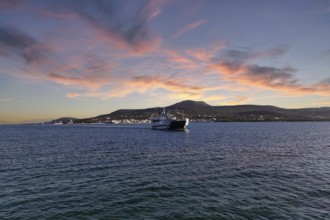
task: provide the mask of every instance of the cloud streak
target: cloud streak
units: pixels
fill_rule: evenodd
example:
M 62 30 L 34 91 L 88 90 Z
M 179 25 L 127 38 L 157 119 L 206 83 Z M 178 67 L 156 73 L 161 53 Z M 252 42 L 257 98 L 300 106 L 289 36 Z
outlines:
M 56 6 L 51 13 L 49 12 L 44 13 L 52 16 L 66 18 L 77 17 L 89 25 L 90 28 L 97 33 L 98 39 L 108 42 L 112 46 L 122 49 L 126 49 L 135 54 L 141 54 L 152 51 L 160 45 L 161 41 L 160 37 L 152 33 L 150 29 L 149 24 L 153 17 L 157 16 L 160 12 L 162 4 L 154 1 L 149 1 L 143 4 L 138 5 L 134 10 L 126 5 L 121 1 L 105 1 L 67 0 L 60 3 L 59 5 L 57 0 Z
M 143 94 L 160 89 L 164 89 L 172 94 L 176 93 L 185 94 L 188 96 L 192 96 L 198 94 L 200 97 L 207 88 L 205 87 L 193 85 L 186 83 L 184 79 L 170 77 L 166 76 L 150 75 L 143 75 L 139 76 L 134 76 L 129 79 L 119 79 L 114 80 L 111 84 L 111 89 L 104 92 L 100 92 L 96 91 L 95 92 L 79 93 L 68 93 L 67 96 L 69 98 L 75 98 L 80 96 L 85 97 L 97 97 L 103 99 L 107 99 L 117 97 L 124 97 L 130 94 L 136 93 L 139 94 Z M 67 79 L 69 83 L 72 80 L 75 82 L 80 79 Z
M 57 45 L 52 45 L 52 51 L 46 50 L 44 46 L 31 36 L 17 29 L 4 28 L 0 30 L 0 42 L 5 45 L 1 51 L 3 56 L 14 55 L 24 60 L 27 66 L 22 66 L 24 70 L 19 72 L 21 76 L 43 80 L 62 85 L 72 91 L 66 94 L 68 98 L 85 97 L 94 97 L 105 99 L 116 97 L 123 97 L 133 93 L 144 94 L 161 89 L 172 95 L 188 97 L 203 97 L 206 90 L 215 89 L 200 82 L 193 82 L 183 74 L 174 77 L 160 71 L 148 74 L 144 73 L 142 69 L 135 64 L 128 68 L 125 63 L 126 59 L 132 59 L 128 56 L 123 56 L 111 47 L 101 49 L 102 54 L 109 52 L 110 56 L 102 57 L 91 55 L 85 50 L 69 52 L 72 47 L 61 48 Z M 152 50 L 159 45 L 154 42 L 160 39 L 151 33 L 149 21 L 160 13 L 161 5 L 154 1 L 149 1 L 145 4 L 140 5 L 137 10 L 126 9 L 119 1 L 100 1 L 96 2 L 68 0 L 62 2 L 52 9 L 43 10 L 41 14 L 49 18 L 60 18 L 74 22 L 81 21 L 88 25 L 90 29 L 95 31 L 97 39 L 101 39 L 104 43 L 109 43 L 117 49 L 127 49 L 127 53 L 140 54 L 153 51 L 153 55 L 160 56 L 167 55 L 169 62 L 157 62 L 172 71 L 178 68 L 185 70 L 198 68 L 197 64 L 199 59 L 207 59 L 203 50 L 182 53 L 176 51 L 158 48 L 157 52 Z M 186 26 L 185 31 L 195 28 L 202 24 L 205 20 L 199 20 Z M 57 40 L 56 43 L 62 44 L 63 42 Z M 214 54 L 219 49 L 213 49 Z M 149 62 L 152 66 L 156 63 Z M 52 52 L 51 57 L 48 52 Z
M 105 99 L 116 97 L 124 97 L 134 93 L 143 94 L 161 91 L 173 97 L 223 100 L 223 92 L 236 92 L 240 94 L 255 88 L 274 91 L 294 95 L 304 95 L 313 94 L 325 96 L 329 95 L 330 87 L 329 78 L 311 85 L 303 85 L 295 76 L 297 70 L 287 65 L 282 67 L 260 64 L 260 61 L 269 61 L 282 56 L 290 50 L 286 45 L 258 51 L 233 48 L 228 42 L 223 41 L 204 47 L 180 49 L 174 49 L 167 45 L 161 45 L 162 39 L 155 33 L 151 29 L 153 19 L 160 14 L 163 6 L 161 2 L 157 1 L 134 2 L 132 7 L 119 1 L 58 0 L 54 3 L 42 4 L 43 10 L 36 10 L 48 19 L 61 18 L 70 29 L 74 23 L 79 33 L 66 29 L 60 33 L 61 39 L 54 39 L 55 45 L 49 44 L 45 45 L 31 35 L 18 29 L 0 25 L 0 57 L 18 57 L 24 67 L 20 74 L 59 84 L 70 90 L 67 94 L 67 98 L 86 97 L 94 97 Z M 173 36 L 178 37 L 205 24 L 204 18 L 187 24 Z M 240 96 L 230 95 L 236 103 L 242 103 L 250 100 L 248 96 Z M 10 2 L 6 0 L 2 7 L 15 8 L 20 5 L 20 1 Z M 77 43 L 78 46 L 72 46 L 72 42 Z
M 285 53 L 286 49 L 280 48 L 252 54 L 245 51 L 226 51 L 224 60 L 219 60 L 210 64 L 210 68 L 217 70 L 222 79 L 248 86 L 274 90 L 295 95 L 304 95 L 308 94 L 325 95 L 329 95 L 330 93 L 328 79 L 312 85 L 303 85 L 298 82 L 300 81 L 293 76 L 296 70 L 289 66 L 281 68 L 266 66 L 262 66 L 251 63 L 253 61 L 262 57 L 275 57 Z
M 180 30 L 174 34 L 174 37 L 178 37 L 187 32 L 191 30 L 195 29 L 204 23 L 206 21 L 203 19 L 199 19 L 201 20 L 198 20 L 194 22 L 190 23 L 186 25 Z
M 306 85 L 301 84 L 295 76 L 297 70 L 287 65 L 283 67 L 266 66 L 254 64 L 262 60 L 278 58 L 288 52 L 288 46 L 281 46 L 259 51 L 252 51 L 232 49 L 226 44 L 223 43 L 218 46 L 208 50 L 204 49 L 192 49 L 179 52 L 174 50 L 167 53 L 171 62 L 176 63 L 183 68 L 189 68 L 196 69 L 203 72 L 204 77 L 210 73 L 207 72 L 216 72 L 219 74 L 221 82 L 234 85 L 230 88 L 223 86 L 222 88 L 228 91 L 235 91 L 235 83 L 237 88 L 237 92 L 241 90 L 242 85 L 246 87 L 271 90 L 296 96 L 300 96 L 312 94 L 316 95 L 325 96 L 330 95 L 330 80 L 326 79 L 314 84 Z

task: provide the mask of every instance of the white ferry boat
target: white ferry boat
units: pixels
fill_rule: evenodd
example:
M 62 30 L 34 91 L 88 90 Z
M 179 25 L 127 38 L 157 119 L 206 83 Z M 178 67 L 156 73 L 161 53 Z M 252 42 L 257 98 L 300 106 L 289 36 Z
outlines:
M 187 127 L 189 123 L 189 119 L 184 117 L 183 111 L 181 111 L 175 110 L 173 116 L 171 113 L 167 113 L 164 108 L 162 112 L 159 112 L 158 116 L 155 116 L 151 117 L 151 126 L 153 129 L 176 130 L 185 130 Z

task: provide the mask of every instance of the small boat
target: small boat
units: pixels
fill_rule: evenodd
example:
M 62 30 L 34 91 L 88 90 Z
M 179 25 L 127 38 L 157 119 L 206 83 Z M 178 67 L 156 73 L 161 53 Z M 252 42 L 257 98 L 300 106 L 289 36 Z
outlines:
M 151 117 L 151 127 L 154 129 L 173 130 L 185 130 L 189 123 L 189 119 L 184 117 L 183 111 L 176 110 L 168 113 L 165 110 L 165 108 L 163 108 L 163 112 L 159 112 L 158 116 L 155 116 Z

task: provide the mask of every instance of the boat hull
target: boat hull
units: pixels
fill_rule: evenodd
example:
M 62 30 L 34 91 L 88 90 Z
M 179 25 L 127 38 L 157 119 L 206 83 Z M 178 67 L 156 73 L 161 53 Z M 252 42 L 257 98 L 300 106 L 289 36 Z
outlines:
M 172 121 L 169 127 L 170 130 L 184 130 L 186 128 L 185 124 L 186 126 L 186 121 L 184 120 L 180 121 Z
M 154 123 L 152 123 L 152 127 L 153 129 L 164 130 L 185 130 L 189 122 L 189 120 L 188 119 L 184 120 L 172 120 L 168 119 L 166 120 L 161 121 Z

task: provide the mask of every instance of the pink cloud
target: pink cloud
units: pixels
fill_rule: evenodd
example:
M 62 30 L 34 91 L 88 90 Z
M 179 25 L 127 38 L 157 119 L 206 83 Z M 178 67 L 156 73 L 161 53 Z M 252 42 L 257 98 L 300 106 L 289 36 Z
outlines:
M 119 79 L 112 84 L 110 89 L 104 92 L 100 92 L 74 93 L 68 93 L 66 97 L 73 98 L 80 96 L 91 97 L 97 97 L 103 99 L 107 99 L 117 97 L 123 97 L 135 93 L 144 94 L 148 92 L 154 91 L 161 88 L 167 91 L 172 94 L 184 94 L 189 97 L 198 95 L 199 97 L 209 88 L 186 83 L 186 79 L 180 78 L 175 78 L 166 76 L 148 75 L 143 75 L 141 76 L 136 76 L 129 79 Z
M 207 48 L 199 48 L 187 50 L 186 53 L 187 54 L 193 58 L 199 60 L 197 61 L 210 62 L 212 58 L 216 57 L 221 51 L 223 49 L 227 46 L 227 43 L 225 42 L 219 42 Z
M 159 36 L 155 36 L 148 39 L 139 40 L 139 41 L 132 43 L 130 43 L 118 34 L 109 32 L 101 28 L 95 27 L 92 28 L 96 31 L 96 36 L 95 40 L 98 40 L 102 42 L 106 42 L 109 46 L 114 47 L 118 49 L 126 50 L 128 53 L 129 51 L 132 56 L 139 55 L 151 52 L 155 50 L 160 47 L 162 41 L 160 37 Z
M 161 38 L 152 32 L 150 28 L 150 21 L 161 12 L 161 8 L 165 5 L 164 1 L 148 1 L 142 4 L 138 3 L 138 6 L 134 9 L 128 5 L 121 5 L 119 1 L 113 1 L 109 3 L 101 1 L 92 2 L 88 1 L 83 2 L 77 1 L 76 3 L 59 0 L 59 4 L 54 5 L 54 7 L 42 12 L 44 15 L 58 18 L 74 20 L 76 22 L 81 21 L 88 25 L 89 28 L 94 30 L 90 33 L 94 33 L 97 39 L 109 44 L 110 47 L 126 50 L 134 55 L 138 55 L 150 52 L 158 48 L 161 43 Z
M 330 85 L 323 83 L 319 83 L 305 86 L 298 83 L 298 80 L 293 77 L 292 73 L 292 69 L 288 68 L 282 68 L 264 67 L 256 65 L 248 64 L 241 65 L 232 63 L 223 62 L 221 63 L 214 64 L 210 67 L 219 71 L 223 79 L 244 85 L 248 86 L 274 90 L 285 93 L 289 93 L 292 95 L 305 95 L 309 94 L 324 95 L 330 95 Z
M 96 79 L 92 80 L 80 77 L 71 77 L 63 76 L 59 74 L 54 73 L 50 73 L 52 74 L 49 74 L 49 80 L 63 85 L 72 86 L 76 86 L 86 88 L 93 90 L 99 89 L 102 85 L 105 85 L 98 79 Z
M 129 52 L 126 58 L 117 50 L 111 50 L 103 44 L 95 52 L 108 55 L 98 56 L 92 55 L 86 52 L 90 45 L 84 45 L 87 49 L 71 48 L 69 44 L 60 40 L 56 43 L 66 48 L 60 49 L 54 45 L 48 47 L 22 32 L 8 28 L 3 28 L 3 32 L 11 36 L 18 36 L 18 40 L 12 41 L 7 36 L 2 36 L 0 40 L 6 50 L 1 55 L 5 57 L 6 53 L 13 54 L 21 60 L 23 68 L 19 73 L 23 76 L 55 83 L 62 85 L 72 90 L 66 97 L 75 98 L 80 96 L 93 97 L 104 99 L 116 97 L 122 97 L 135 93 L 143 94 L 153 92 L 162 88 L 170 97 L 214 99 L 222 98 L 207 96 L 205 92 L 220 90 L 246 92 L 247 88 L 257 88 L 271 90 L 294 95 L 301 95 L 312 94 L 329 96 L 330 84 L 327 80 L 311 85 L 302 85 L 294 76 L 295 70 L 288 67 L 279 68 L 255 65 L 254 62 L 262 59 L 278 57 L 286 52 L 288 48 L 282 47 L 272 48 L 267 50 L 251 52 L 226 49 L 229 44 L 221 42 L 210 47 L 181 50 L 160 49 L 157 53 L 152 53 L 153 57 L 147 66 L 140 67 L 138 63 L 128 67 L 125 64 L 126 59 L 139 59 L 140 57 L 131 57 Z M 98 37 L 102 38 L 101 42 L 111 41 L 111 44 L 123 49 L 129 47 L 134 51 L 144 53 L 149 47 L 151 51 L 155 43 L 142 40 L 136 42 L 128 41 L 120 34 L 110 34 L 106 28 L 96 27 Z M 208 81 L 208 73 L 216 78 L 215 74 L 219 75 L 218 81 Z M 150 19 L 159 13 L 155 9 L 153 13 L 147 13 Z M 150 66 L 154 67 L 155 73 L 150 73 Z M 54 59 L 48 54 L 55 53 Z M 160 71 L 156 65 L 162 66 Z M 77 89 L 84 92 L 76 92 Z
M 172 62 L 182 64 L 193 64 L 193 61 L 186 56 L 179 52 L 174 50 L 164 50 L 165 54 L 169 57 L 169 61 Z
M 206 21 L 203 19 L 199 19 L 201 20 L 198 20 L 189 24 L 186 25 L 180 30 L 174 34 L 174 37 L 178 37 L 185 33 L 198 27 L 204 23 Z
M 129 4 L 121 5 L 120 1 L 111 1 L 107 2 L 99 1 L 75 1 L 57 0 L 56 2 L 36 9 L 40 14 L 48 18 L 63 19 L 74 23 L 75 26 L 85 25 L 84 32 L 76 40 L 80 40 L 82 35 L 86 36 L 86 33 L 90 34 L 93 38 L 92 40 L 104 43 L 108 45 L 109 49 L 118 49 L 135 56 L 151 52 L 159 48 L 161 44 L 162 40 L 160 36 L 152 32 L 150 25 L 151 21 L 159 14 L 160 14 L 162 9 L 167 3 L 167 1 L 157 1 L 151 0 L 144 2 L 137 3 L 137 8 L 132 8 Z

